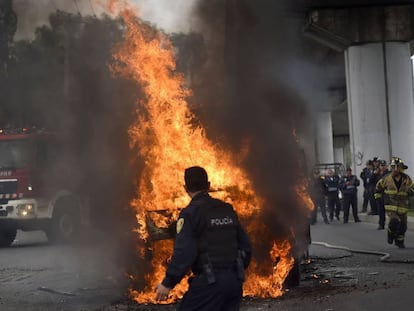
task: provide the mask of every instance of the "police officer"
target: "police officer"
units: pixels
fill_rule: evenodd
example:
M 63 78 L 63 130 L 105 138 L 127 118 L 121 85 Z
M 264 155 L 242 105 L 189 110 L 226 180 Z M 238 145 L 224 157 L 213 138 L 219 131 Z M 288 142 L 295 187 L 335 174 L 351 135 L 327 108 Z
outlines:
M 338 198 L 339 190 L 339 182 L 340 180 L 338 175 L 335 175 L 333 170 L 329 168 L 328 173 L 328 175 L 326 176 L 324 180 L 325 192 L 327 196 L 329 216 L 330 221 L 334 220 L 333 219 L 334 213 L 337 220 L 340 220 L 339 216 L 341 208 L 340 203 L 339 196 Z
M 349 215 L 349 210 L 352 205 L 352 211 L 353 217 L 355 222 L 360 222 L 358 217 L 357 200 L 357 188 L 360 184 L 359 179 L 354 175 L 352 175 L 352 169 L 347 167 L 346 172 L 346 176 L 342 177 L 339 185 L 343 195 L 343 205 L 344 217 L 343 222 L 344 224 L 348 223 Z
M 370 215 L 374 215 L 378 214 L 375 200 L 374 195 L 375 185 L 376 185 L 373 168 L 373 161 L 370 160 L 366 162 L 366 166 L 362 171 L 360 175 L 361 178 L 363 182 L 364 189 L 362 209 L 362 212 L 367 212 L 367 207 L 369 201 L 370 204 L 370 209 L 371 207 Z
M 156 299 L 161 300 L 167 299 L 169 292 L 183 277 L 191 268 L 194 275 L 189 281 L 189 290 L 184 296 L 177 310 L 239 310 L 242 296 L 242 286 L 244 278 L 244 269 L 248 266 L 251 256 L 251 245 L 248 237 L 241 226 L 237 215 L 231 205 L 217 199 L 212 198 L 208 193 L 210 185 L 206 171 L 202 167 L 195 166 L 186 169 L 184 174 L 185 188 L 191 199 L 190 204 L 180 213 L 176 229 L 177 233 L 172 257 L 167 269 L 165 278 L 156 288 Z
M 388 234 L 387 236 L 389 245 L 393 243 L 400 248 L 405 248 L 404 239 L 405 241 L 405 233 L 407 229 L 407 214 L 409 210 L 409 204 L 408 197 L 414 195 L 414 186 L 410 177 L 402 172 L 408 168 L 399 157 L 393 157 L 390 164 L 391 169 L 391 173 L 385 176 L 379 180 L 376 186 L 376 190 L 377 198 L 383 195 L 385 210 L 390 218 L 388 226 Z

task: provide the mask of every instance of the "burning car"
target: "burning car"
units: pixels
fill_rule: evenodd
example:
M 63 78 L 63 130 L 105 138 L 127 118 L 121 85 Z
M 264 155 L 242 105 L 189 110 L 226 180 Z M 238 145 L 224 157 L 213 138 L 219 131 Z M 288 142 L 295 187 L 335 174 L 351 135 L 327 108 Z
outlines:
M 143 95 L 136 108 L 136 121 L 129 127 L 130 150 L 137 150 L 136 158 L 145 163 L 136 181 L 136 197 L 129 203 L 135 214 L 136 224 L 134 230 L 137 240 L 139 271 L 132 271 L 129 275 L 131 279 L 130 298 L 138 303 L 156 303 L 153 289 L 163 278 L 166 268 L 166 261 L 172 253 L 171 231 L 181 209 L 188 204 L 188 197 L 181 183 L 185 168 L 196 165 L 201 166 L 208 172 L 210 182 L 215 190 L 212 196 L 232 204 L 252 241 L 254 257 L 246 273 L 246 281 L 244 285 L 244 296 L 259 297 L 277 297 L 283 294 L 285 280 L 295 263 L 295 257 L 298 261 L 307 248 L 309 241 L 308 235 L 309 221 L 308 217 L 313 205 L 307 193 L 305 178 L 294 176 L 286 190 L 280 207 L 277 207 L 272 193 L 269 198 L 261 194 L 255 186 L 252 177 L 242 165 L 250 150 L 249 141 L 238 151 L 231 151 L 208 139 L 205 131 L 190 108 L 187 99 L 191 94 L 191 90 L 187 88 L 185 78 L 182 74 L 176 71 L 175 51 L 168 37 L 156 31 L 148 24 L 139 19 L 134 11 L 123 8 L 121 12 L 125 25 L 124 40 L 114 48 L 113 61 L 111 68 L 115 74 L 131 79 L 141 87 Z M 171 291 L 171 295 L 167 303 L 171 303 L 182 297 L 187 287 L 186 278 Z M 295 144 L 294 136 L 288 138 Z

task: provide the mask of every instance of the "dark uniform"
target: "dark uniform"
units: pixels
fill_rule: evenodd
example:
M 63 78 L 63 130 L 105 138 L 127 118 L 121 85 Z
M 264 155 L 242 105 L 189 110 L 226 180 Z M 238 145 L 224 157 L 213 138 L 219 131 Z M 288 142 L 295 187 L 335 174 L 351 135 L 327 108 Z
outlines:
M 367 212 L 367 207 L 369 201 L 370 205 L 371 210 L 369 214 L 374 215 L 378 214 L 376 202 L 374 196 L 376 181 L 373 170 L 367 167 L 362 170 L 362 171 L 360 175 L 364 188 L 363 201 L 362 208 L 362 212 Z M 372 162 L 370 161 L 369 160 L 367 165 L 372 166 Z
M 357 188 L 360 184 L 359 179 L 354 175 L 349 174 L 341 178 L 340 184 L 339 186 L 343 195 L 343 204 L 344 218 L 343 223 L 347 223 L 349 219 L 349 210 L 352 206 L 352 211 L 353 217 L 355 222 L 360 222 L 358 217 L 357 198 Z M 351 172 L 349 168 L 347 171 Z
M 335 213 L 336 220 L 340 220 L 339 216 L 341 208 L 340 203 L 339 196 L 338 198 L 339 188 L 339 178 L 336 174 L 331 176 L 326 176 L 324 180 L 325 192 L 327 196 L 328 206 L 329 215 L 329 219 L 332 221 Z
M 377 195 L 379 194 L 375 192 L 374 197 L 376 201 L 379 218 L 379 223 L 378 230 L 383 230 L 385 227 L 385 223 L 386 217 L 384 203 L 384 197 L 381 195 Z M 381 170 L 377 176 L 376 183 L 377 184 L 381 178 L 382 178 L 389 174 L 391 172 L 387 169 L 383 169 L 385 170 Z M 380 162 L 380 166 L 386 166 L 386 162 L 385 160 L 381 160 Z
M 189 279 L 189 289 L 183 298 L 177 310 L 239 310 L 242 296 L 242 285 L 244 278 L 244 269 L 248 266 L 251 256 L 251 245 L 248 237 L 241 226 L 237 215 L 231 205 L 217 199 L 211 198 L 205 190 L 195 195 L 188 206 L 181 211 L 177 225 L 177 232 L 172 259 L 167 269 L 166 276 L 162 282 L 165 287 L 173 288 L 191 268 L 195 276 Z
M 313 177 L 309 181 L 309 185 L 310 195 L 312 200 L 314 204 L 314 209 L 311 216 L 311 224 L 315 224 L 317 221 L 317 215 L 318 207 L 320 210 L 325 223 L 329 224 L 326 211 L 325 188 L 324 183 L 325 177 L 319 175 L 319 171 L 315 171 Z

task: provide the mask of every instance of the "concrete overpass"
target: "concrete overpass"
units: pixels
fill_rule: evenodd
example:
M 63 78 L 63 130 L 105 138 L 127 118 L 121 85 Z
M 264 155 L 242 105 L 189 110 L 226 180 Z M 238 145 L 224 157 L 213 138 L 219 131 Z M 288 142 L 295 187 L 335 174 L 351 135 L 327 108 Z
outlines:
M 413 77 L 411 59 L 414 35 L 414 1 L 390 1 L 370 0 L 346 1 L 324 0 L 302 0 L 302 7 L 307 17 L 304 23 L 304 35 L 318 43 L 321 49 L 336 51 L 331 58 L 332 64 L 343 63 L 343 72 L 334 81 L 344 81 L 343 86 L 336 84 L 331 87 L 344 90 L 341 102 L 332 103 L 319 112 L 315 121 L 316 149 L 316 161 L 323 162 L 339 161 L 352 166 L 357 175 L 364 166 L 365 161 L 376 156 L 388 161 L 393 156 L 400 156 L 409 165 L 408 174 L 414 175 L 414 122 Z

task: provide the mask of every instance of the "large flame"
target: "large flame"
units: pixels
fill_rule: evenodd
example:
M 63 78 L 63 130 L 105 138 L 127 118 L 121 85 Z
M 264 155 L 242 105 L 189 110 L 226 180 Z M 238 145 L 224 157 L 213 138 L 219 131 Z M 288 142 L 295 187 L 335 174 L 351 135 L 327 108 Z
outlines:
M 189 109 L 186 99 L 191 95 L 191 91 L 186 87 L 183 75 L 177 73 L 173 46 L 167 36 L 155 30 L 139 19 L 133 10 L 127 9 L 122 12 L 126 27 L 124 40 L 115 51 L 113 68 L 116 73 L 134 80 L 140 84 L 145 94 L 137 106 L 135 123 L 129 129 L 131 147 L 136 147 L 146 164 L 138 181 L 137 198 L 130 202 L 136 213 L 137 225 L 136 231 L 141 241 L 141 256 L 145 257 L 146 247 L 151 249 L 151 269 L 145 277 L 145 288 L 131 288 L 130 293 L 132 298 L 139 303 L 155 303 L 154 287 L 163 279 L 166 268 L 166 260 L 172 253 L 172 240 L 153 241 L 150 233 L 153 228 L 167 228 L 189 201 L 183 187 L 183 172 L 186 167 L 197 165 L 202 166 L 207 170 L 212 187 L 216 190 L 212 195 L 225 200 L 233 205 L 246 227 L 254 245 L 256 240 L 268 239 L 268 257 L 258 262 L 254 260 L 248 270 L 247 279 L 244 285 L 244 295 L 263 297 L 277 297 L 283 293 L 283 283 L 294 262 L 291 252 L 291 245 L 288 239 L 274 238 L 260 221 L 259 216 L 265 201 L 256 194 L 247 173 L 239 166 L 241 159 L 240 154 L 235 155 L 207 139 L 205 132 Z M 172 302 L 181 297 L 188 286 L 184 279 L 172 292 L 171 298 L 167 302 Z M 140 276 L 130 276 L 135 279 Z

